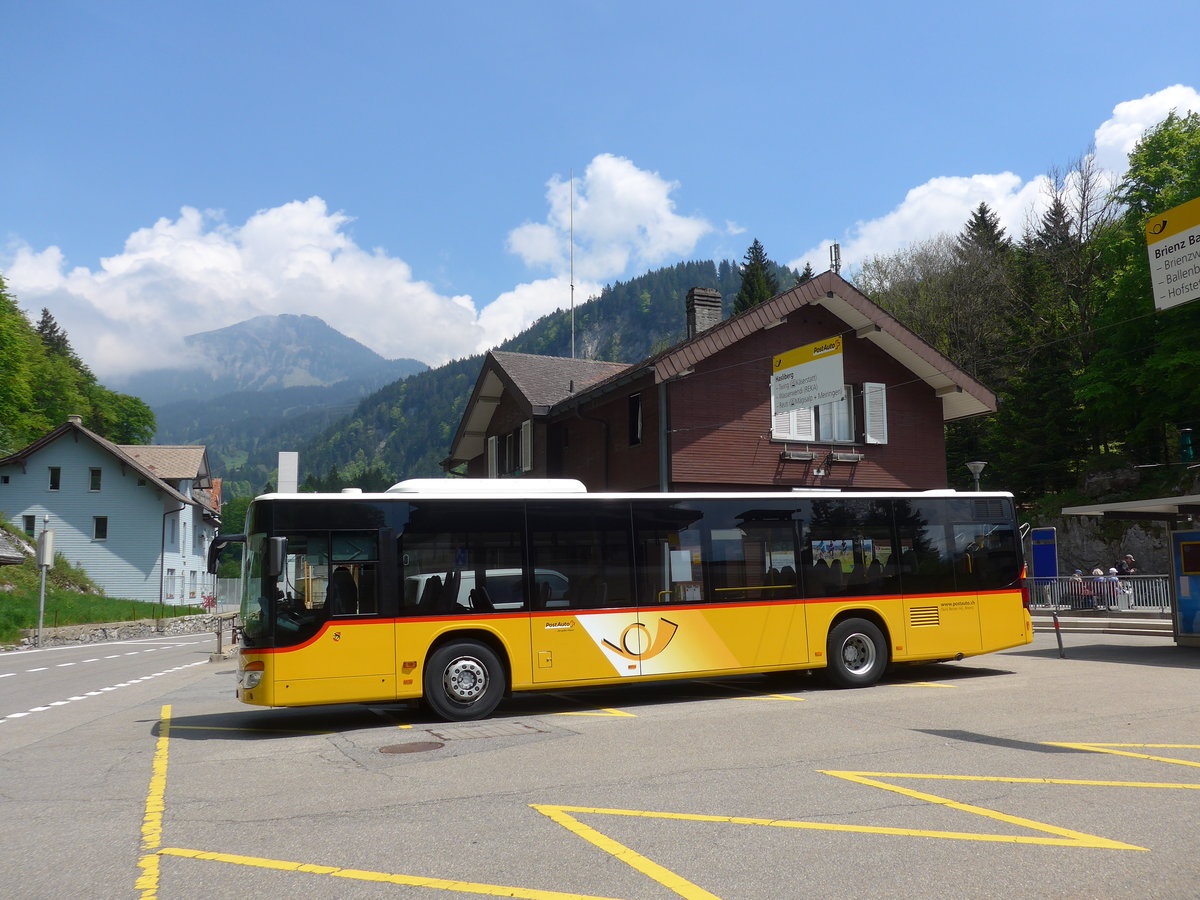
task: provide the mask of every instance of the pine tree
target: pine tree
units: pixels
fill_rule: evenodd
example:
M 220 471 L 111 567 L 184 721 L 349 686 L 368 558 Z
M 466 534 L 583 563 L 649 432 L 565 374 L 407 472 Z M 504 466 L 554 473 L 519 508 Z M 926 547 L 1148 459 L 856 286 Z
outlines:
M 806 262 L 803 270 L 795 276 L 795 286 L 801 285 L 813 279 L 815 276 L 814 270 L 812 268 L 811 263 Z
M 733 313 L 738 314 L 773 297 L 779 293 L 779 285 L 773 273 L 773 266 L 760 242 L 756 238 L 747 251 L 741 271 L 742 283 L 734 302 Z

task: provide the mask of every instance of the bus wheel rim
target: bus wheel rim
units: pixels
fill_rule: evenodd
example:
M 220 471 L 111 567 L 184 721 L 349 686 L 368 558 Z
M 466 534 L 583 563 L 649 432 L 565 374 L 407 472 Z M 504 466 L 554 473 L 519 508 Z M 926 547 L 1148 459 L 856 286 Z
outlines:
M 454 660 L 447 665 L 443 675 L 443 686 L 447 696 L 459 703 L 470 703 L 477 699 L 486 691 L 488 684 L 488 673 L 484 665 L 477 659 L 470 657 L 462 657 Z
M 876 652 L 874 642 L 866 635 L 857 632 L 847 638 L 842 647 L 842 659 L 847 670 L 855 674 L 861 674 L 870 670 L 874 664 Z

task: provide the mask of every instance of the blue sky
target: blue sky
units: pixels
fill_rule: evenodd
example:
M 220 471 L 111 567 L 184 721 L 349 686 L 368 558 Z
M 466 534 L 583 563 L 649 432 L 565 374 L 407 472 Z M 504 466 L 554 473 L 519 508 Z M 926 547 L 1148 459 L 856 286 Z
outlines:
M 1118 173 L 1131 142 L 1171 108 L 1200 109 L 1200 63 L 1168 38 L 1189 30 L 1195 4 L 1163 2 L 1144 12 L 1109 3 L 1011 2 L 1002 6 L 928 2 L 843 4 L 670 2 L 351 3 L 277 2 L 0 2 L 0 83 L 5 84 L 0 149 L 0 271 L 27 312 L 48 307 L 101 379 L 171 359 L 179 337 L 266 313 L 312 313 L 388 357 L 414 357 L 434 364 L 489 347 L 568 302 L 569 175 L 574 174 L 575 278 L 578 303 L 607 283 L 683 259 L 739 259 L 756 236 L 778 262 L 828 268 L 828 242 L 839 241 L 845 265 L 963 225 L 971 208 L 986 200 L 1017 233 L 1040 193 L 1039 178 L 1094 148 L 1101 165 Z

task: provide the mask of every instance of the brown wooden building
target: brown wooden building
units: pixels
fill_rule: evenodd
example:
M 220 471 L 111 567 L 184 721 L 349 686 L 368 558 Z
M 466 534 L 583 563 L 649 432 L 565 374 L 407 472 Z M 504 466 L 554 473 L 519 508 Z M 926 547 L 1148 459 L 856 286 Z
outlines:
M 827 272 L 726 321 L 721 319 L 721 297 L 714 291 L 698 288 L 688 293 L 688 339 L 648 359 L 631 365 L 492 351 L 486 359 L 443 466 L 448 469 L 465 465 L 468 477 L 563 477 L 581 479 L 591 491 L 787 490 L 795 487 L 837 489 L 931 489 L 947 487 L 943 423 L 995 412 L 996 396 L 833 272 Z M 835 336 L 843 337 L 844 394 L 815 408 L 774 415 L 770 385 L 774 356 Z

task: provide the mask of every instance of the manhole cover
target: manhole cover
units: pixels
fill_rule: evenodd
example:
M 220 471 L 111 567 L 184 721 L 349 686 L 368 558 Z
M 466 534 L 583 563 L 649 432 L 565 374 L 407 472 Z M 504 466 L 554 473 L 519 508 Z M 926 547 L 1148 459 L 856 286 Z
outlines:
M 404 744 L 384 746 L 380 748 L 380 753 L 395 754 L 400 754 L 424 752 L 440 749 L 444 746 L 441 742 L 427 741 L 425 742 L 415 742 Z

